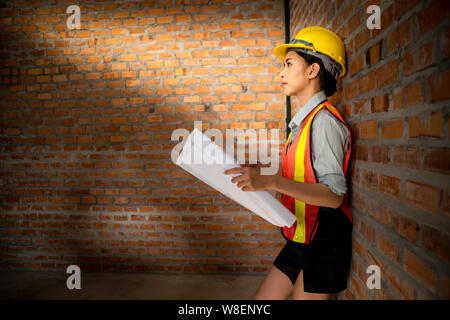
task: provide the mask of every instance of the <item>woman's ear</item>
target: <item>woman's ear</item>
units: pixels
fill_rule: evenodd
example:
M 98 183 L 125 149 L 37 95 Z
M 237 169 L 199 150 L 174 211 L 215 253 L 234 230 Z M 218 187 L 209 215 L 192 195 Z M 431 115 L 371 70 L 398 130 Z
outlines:
M 317 63 L 315 62 L 311 64 L 308 69 L 309 69 L 308 75 L 309 79 L 313 79 L 318 76 L 320 69 L 320 65 Z

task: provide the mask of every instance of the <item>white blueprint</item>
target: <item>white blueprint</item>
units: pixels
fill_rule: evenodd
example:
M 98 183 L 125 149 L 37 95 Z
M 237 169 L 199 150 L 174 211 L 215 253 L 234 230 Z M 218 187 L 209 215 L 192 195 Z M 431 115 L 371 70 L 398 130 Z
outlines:
M 220 192 L 269 222 L 279 227 L 286 226 L 290 227 L 296 221 L 296 217 L 280 202 L 267 191 L 242 191 L 236 184 L 231 182 L 231 178 L 235 176 L 242 175 L 240 173 L 227 175 L 222 173 L 227 169 L 241 166 L 207 136 L 195 127 L 188 137 L 180 154 L 176 162 L 177 165 Z M 194 159 L 200 155 L 200 160 L 196 165 Z M 214 159 L 223 159 L 220 161 L 214 161 Z

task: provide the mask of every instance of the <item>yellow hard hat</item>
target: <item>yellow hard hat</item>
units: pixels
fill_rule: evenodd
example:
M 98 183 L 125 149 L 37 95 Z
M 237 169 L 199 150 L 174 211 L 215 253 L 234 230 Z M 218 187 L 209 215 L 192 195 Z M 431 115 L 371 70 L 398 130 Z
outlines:
M 325 28 L 317 26 L 311 26 L 303 29 L 291 40 L 289 44 L 282 44 L 277 46 L 274 50 L 275 55 L 282 60 L 284 61 L 288 48 L 294 48 L 298 51 L 315 56 L 321 59 L 325 67 L 336 80 L 344 75 L 346 71 L 345 64 L 345 48 L 340 38 L 333 32 Z

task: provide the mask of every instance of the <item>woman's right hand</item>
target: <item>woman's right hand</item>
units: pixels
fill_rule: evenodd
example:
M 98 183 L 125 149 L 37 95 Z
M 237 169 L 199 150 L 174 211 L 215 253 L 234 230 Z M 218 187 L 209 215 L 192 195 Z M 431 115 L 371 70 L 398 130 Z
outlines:
M 266 164 L 262 164 L 262 163 L 258 161 L 256 164 L 243 164 L 240 166 L 245 167 L 252 167 L 256 168 L 269 167 L 271 166 L 271 163 Z M 275 175 L 283 176 L 282 175 L 282 169 L 281 162 L 279 168 Z

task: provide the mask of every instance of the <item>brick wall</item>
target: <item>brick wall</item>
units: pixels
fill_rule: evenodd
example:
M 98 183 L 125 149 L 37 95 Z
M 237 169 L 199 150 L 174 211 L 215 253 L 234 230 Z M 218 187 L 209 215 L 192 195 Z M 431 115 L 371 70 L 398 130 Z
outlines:
M 346 47 L 348 71 L 332 101 L 341 111 L 352 128 L 354 140 L 350 196 L 354 221 L 352 267 L 346 291 L 338 295 L 338 299 L 450 299 L 450 293 L 450 219 L 450 162 L 448 108 L 450 96 L 450 28 L 450 7 L 448 1 L 342 1 L 291 1 L 291 39 L 305 26 L 318 25 L 332 29 L 343 39 Z M 366 8 L 373 3 L 381 8 L 381 29 L 369 30 L 366 26 Z M 381 290 L 368 289 L 365 282 L 369 276 L 366 270 L 369 265 L 378 265 L 381 270 Z
M 278 229 L 201 182 L 171 162 L 170 151 L 178 142 L 171 141 L 171 133 L 178 128 L 193 129 L 194 121 L 203 121 L 203 129 L 216 128 L 225 132 L 226 128 L 277 128 L 285 140 L 285 98 L 281 91 L 277 78 L 281 65 L 273 54 L 273 48 L 284 41 L 284 14 L 282 1 L 79 1 L 81 12 L 81 30 L 68 30 L 66 8 L 77 1 L 31 1 L 2 1 L 0 9 L 1 138 L 0 179 L 0 267 L 6 269 L 64 270 L 69 264 L 77 264 L 84 270 L 172 272 L 217 272 L 265 274 L 284 243 Z

